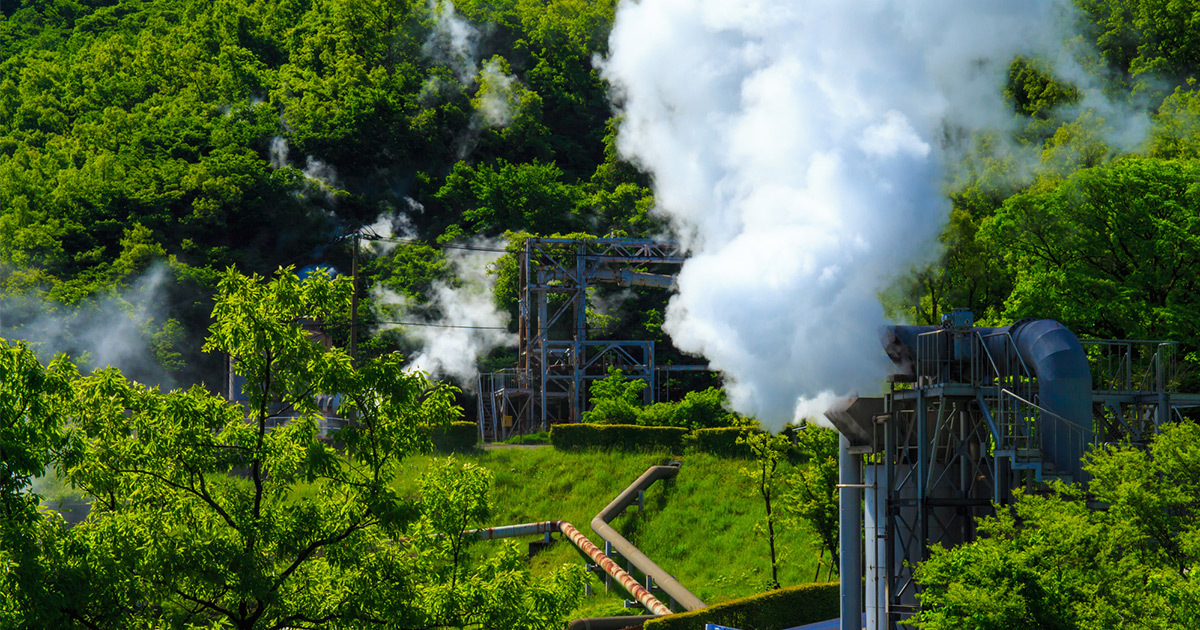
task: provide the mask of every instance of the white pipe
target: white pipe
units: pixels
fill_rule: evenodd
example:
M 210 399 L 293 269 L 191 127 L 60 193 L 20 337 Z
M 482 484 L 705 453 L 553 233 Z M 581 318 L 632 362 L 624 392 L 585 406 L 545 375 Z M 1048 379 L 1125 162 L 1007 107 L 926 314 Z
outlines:
M 840 630 L 862 630 L 862 559 L 861 536 L 862 506 L 862 455 L 849 453 L 849 440 L 841 435 L 839 450 L 839 516 L 840 578 Z

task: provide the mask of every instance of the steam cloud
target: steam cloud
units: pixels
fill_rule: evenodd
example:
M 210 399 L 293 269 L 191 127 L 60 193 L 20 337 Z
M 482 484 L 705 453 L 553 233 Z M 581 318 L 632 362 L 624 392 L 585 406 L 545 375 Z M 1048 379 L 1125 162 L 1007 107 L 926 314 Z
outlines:
M 511 122 L 518 104 L 518 97 L 514 88 L 517 79 L 504 71 L 503 65 L 499 59 L 493 58 L 486 63 L 481 71 L 480 82 L 483 89 L 477 110 L 488 126 L 495 127 L 505 127 Z
M 910 268 L 936 260 L 938 236 L 950 208 L 941 191 L 954 148 L 944 139 L 1014 125 L 1001 93 L 1004 72 L 1015 54 L 1037 55 L 1070 65 L 1057 27 L 1067 16 L 1059 3 L 1028 0 L 822 0 L 800 3 L 787 0 L 644 0 L 620 4 L 603 70 L 624 115 L 617 144 L 623 155 L 652 174 L 659 208 L 692 256 L 681 271 L 664 327 L 680 349 L 702 355 L 724 375 L 733 407 L 774 427 L 818 413 L 837 395 L 875 392 L 888 367 L 876 333 L 886 321 L 878 296 Z M 1085 84 L 1085 104 L 1097 96 Z M 1068 67 L 1070 79 L 1087 73 Z
M 128 377 L 147 384 L 168 387 L 173 385 L 154 358 L 145 329 L 152 322 L 162 320 L 165 290 L 169 275 L 165 265 L 154 265 L 123 294 L 107 297 L 89 305 L 69 309 L 31 296 L 17 296 L 0 306 L 0 337 L 28 343 L 43 363 L 49 361 L 55 354 L 64 353 L 72 357 L 84 371 L 107 366 L 117 367 Z
M 459 15 L 452 0 L 428 0 L 428 7 L 434 18 L 434 28 L 423 45 L 422 51 L 425 56 L 446 65 L 454 71 L 462 85 L 469 85 L 475 78 L 477 71 L 476 52 L 480 35 L 479 30 Z
M 514 347 L 517 342 L 515 335 L 506 331 L 511 316 L 506 312 L 497 310 L 493 300 L 495 276 L 487 273 L 505 248 L 503 242 L 477 238 L 471 242 L 468 249 L 449 249 L 447 255 L 455 282 L 439 281 L 433 284 L 428 305 L 417 305 L 406 296 L 377 285 L 371 291 L 381 318 L 416 323 L 410 326 L 392 323 L 380 323 L 381 330 L 402 329 L 405 336 L 421 344 L 421 349 L 409 360 L 410 369 L 428 372 L 431 378 L 451 377 L 469 392 L 476 388 L 477 360 L 497 347 Z M 395 219 L 385 219 L 390 224 L 395 224 Z

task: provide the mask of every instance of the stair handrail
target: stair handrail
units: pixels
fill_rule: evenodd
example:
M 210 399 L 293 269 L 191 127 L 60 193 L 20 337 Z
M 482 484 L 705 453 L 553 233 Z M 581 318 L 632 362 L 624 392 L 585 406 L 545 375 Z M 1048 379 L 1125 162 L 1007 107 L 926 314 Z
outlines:
M 1037 403 L 1020 396 L 1008 389 L 1000 389 L 1001 398 L 1006 396 L 1037 411 L 1043 418 L 1048 417 L 1056 419 L 1058 423 L 1050 423 L 1050 442 L 1052 449 L 1059 444 L 1058 426 L 1063 426 L 1068 430 L 1067 439 L 1079 445 L 1078 452 L 1082 452 L 1091 441 L 1095 434 L 1095 430 L 1083 426 L 1045 408 Z M 1076 480 L 1080 480 L 1082 461 L 1060 462 L 1064 467 Z M 1044 435 L 1046 430 L 1046 423 L 1042 422 L 1037 429 Z M 1027 418 L 1026 425 L 1030 422 Z

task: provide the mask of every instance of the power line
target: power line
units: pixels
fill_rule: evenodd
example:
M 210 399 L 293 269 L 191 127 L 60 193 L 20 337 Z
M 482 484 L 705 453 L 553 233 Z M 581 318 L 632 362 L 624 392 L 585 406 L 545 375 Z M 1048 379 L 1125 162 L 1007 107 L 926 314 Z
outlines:
M 411 239 L 391 237 L 386 237 L 364 234 L 363 238 L 367 240 L 376 241 L 381 241 L 407 245 L 429 245 L 418 239 Z M 443 244 L 429 246 L 444 249 L 457 249 L 461 250 L 505 253 L 509 250 L 502 248 L 493 248 L 465 245 Z
M 380 324 L 385 324 L 409 326 L 434 327 L 460 329 L 493 330 L 509 330 L 504 326 L 484 326 L 466 325 L 444 324 L 429 322 L 406 322 L 382 320 L 376 320 L 375 323 Z

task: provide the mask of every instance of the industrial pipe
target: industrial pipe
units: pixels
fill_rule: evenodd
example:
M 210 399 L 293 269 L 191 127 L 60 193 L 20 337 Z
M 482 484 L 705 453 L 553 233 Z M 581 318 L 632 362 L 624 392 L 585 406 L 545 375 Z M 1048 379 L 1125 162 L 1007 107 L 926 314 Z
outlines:
M 657 615 L 667 615 L 673 613 L 668 607 L 656 598 L 632 576 L 594 545 L 573 526 L 565 521 L 548 521 L 540 522 L 464 531 L 464 535 L 473 536 L 483 540 L 544 534 L 557 530 L 564 534 L 574 545 L 617 581 L 628 592 L 649 611 Z
M 609 525 L 610 521 L 622 513 L 627 506 L 637 502 L 638 493 L 646 489 L 657 480 L 674 477 L 678 472 L 678 466 L 652 466 L 620 494 L 591 521 L 591 525 L 596 534 L 608 542 L 626 559 L 643 573 L 653 579 L 656 585 L 689 611 L 700 609 L 706 607 L 704 603 L 628 541 Z
M 1092 388 L 1091 375 L 1086 354 L 1076 335 L 1058 321 L 1045 319 L 1024 319 L 1006 327 L 992 328 L 973 328 L 993 360 L 1000 362 L 997 367 L 1010 373 L 1019 373 L 1022 361 L 1038 380 L 1039 406 L 1077 426 L 1090 428 L 1092 417 Z M 945 328 L 932 326 L 891 326 L 885 328 L 883 342 L 887 353 L 899 372 L 915 377 L 917 373 L 915 362 L 918 352 L 919 336 Z M 1051 444 L 1040 444 L 1060 470 L 1078 471 L 1083 445 L 1061 441 Z M 1014 358 L 1005 350 L 1009 339 L 1019 356 Z M 943 351 L 951 351 L 948 343 Z
M 850 441 L 843 434 L 839 439 L 839 490 L 840 608 L 841 630 L 861 630 L 859 623 L 863 610 L 861 593 L 863 572 L 861 526 L 863 472 L 862 465 L 862 455 L 850 452 Z

